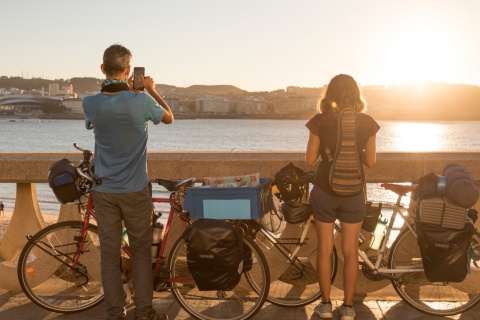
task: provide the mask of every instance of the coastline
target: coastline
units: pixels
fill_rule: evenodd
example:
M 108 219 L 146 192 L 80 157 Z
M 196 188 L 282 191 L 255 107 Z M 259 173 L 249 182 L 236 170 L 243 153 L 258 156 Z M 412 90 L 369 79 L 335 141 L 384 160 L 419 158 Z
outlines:
M 12 211 L 4 210 L 4 216 L 3 213 L 0 217 L 0 242 L 3 237 L 7 229 L 12 217 L 13 213 Z M 57 222 L 58 218 L 58 215 L 54 214 L 42 214 L 44 220 L 47 225 L 49 225 Z
M 301 120 L 310 119 L 315 114 L 314 110 L 309 112 L 307 112 L 292 114 L 274 114 L 270 113 L 266 114 L 247 114 L 225 113 L 205 113 L 183 112 L 175 112 L 175 119 L 180 120 L 210 119 L 244 119 L 277 120 Z M 0 119 L 22 120 L 26 119 L 59 120 L 84 120 L 84 114 L 76 114 L 66 113 L 64 114 L 37 114 L 39 115 L 31 114 L 1 114 Z

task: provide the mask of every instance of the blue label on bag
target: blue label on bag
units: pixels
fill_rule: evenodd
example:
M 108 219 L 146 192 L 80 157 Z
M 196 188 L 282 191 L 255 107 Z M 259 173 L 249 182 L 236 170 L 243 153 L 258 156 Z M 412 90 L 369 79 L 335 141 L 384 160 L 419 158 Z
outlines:
M 203 206 L 204 218 L 215 219 L 251 219 L 250 208 L 250 200 L 248 199 L 217 200 L 208 200 L 204 199 L 203 202 Z

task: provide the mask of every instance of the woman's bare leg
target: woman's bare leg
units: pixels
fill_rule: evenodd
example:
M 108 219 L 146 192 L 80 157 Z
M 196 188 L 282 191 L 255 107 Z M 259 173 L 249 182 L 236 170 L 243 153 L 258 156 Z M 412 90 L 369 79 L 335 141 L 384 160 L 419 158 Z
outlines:
M 334 223 L 327 223 L 321 222 L 315 219 L 315 224 L 317 236 L 317 271 L 321 293 L 322 293 L 321 299 L 324 302 L 330 301 L 331 284 L 332 264 L 332 255 L 334 243 L 333 231 L 334 227 Z
M 362 222 L 351 224 L 353 223 L 347 223 L 341 222 L 342 251 L 344 256 L 344 282 L 344 303 L 347 305 L 352 305 L 358 277 L 359 270 L 358 249 L 358 235 L 361 228 Z

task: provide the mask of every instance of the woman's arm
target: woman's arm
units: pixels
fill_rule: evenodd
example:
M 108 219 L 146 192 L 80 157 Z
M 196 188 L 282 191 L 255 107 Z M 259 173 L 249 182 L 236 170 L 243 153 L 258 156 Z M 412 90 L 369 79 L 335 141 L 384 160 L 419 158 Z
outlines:
M 363 153 L 363 157 L 362 161 L 367 167 L 372 168 L 373 168 L 376 162 L 376 135 L 372 135 L 368 140 Z
M 320 137 L 310 132 L 310 134 L 307 146 L 305 158 L 305 162 L 306 166 L 313 166 L 318 160 L 320 156 Z

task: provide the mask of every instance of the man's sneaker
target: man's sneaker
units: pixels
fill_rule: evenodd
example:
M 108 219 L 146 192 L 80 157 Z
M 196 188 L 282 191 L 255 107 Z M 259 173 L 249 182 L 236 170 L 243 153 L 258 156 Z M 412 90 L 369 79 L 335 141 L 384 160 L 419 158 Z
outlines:
M 339 310 L 340 318 L 342 320 L 354 320 L 356 314 L 354 308 L 350 306 L 346 306 L 343 304 L 342 304 Z
M 325 319 L 329 319 L 333 318 L 332 305 L 331 303 L 325 303 L 321 302 L 315 307 L 314 311 L 320 318 Z
M 135 320 L 168 320 L 168 316 L 165 314 L 158 314 L 152 309 L 147 316 L 136 316 Z

